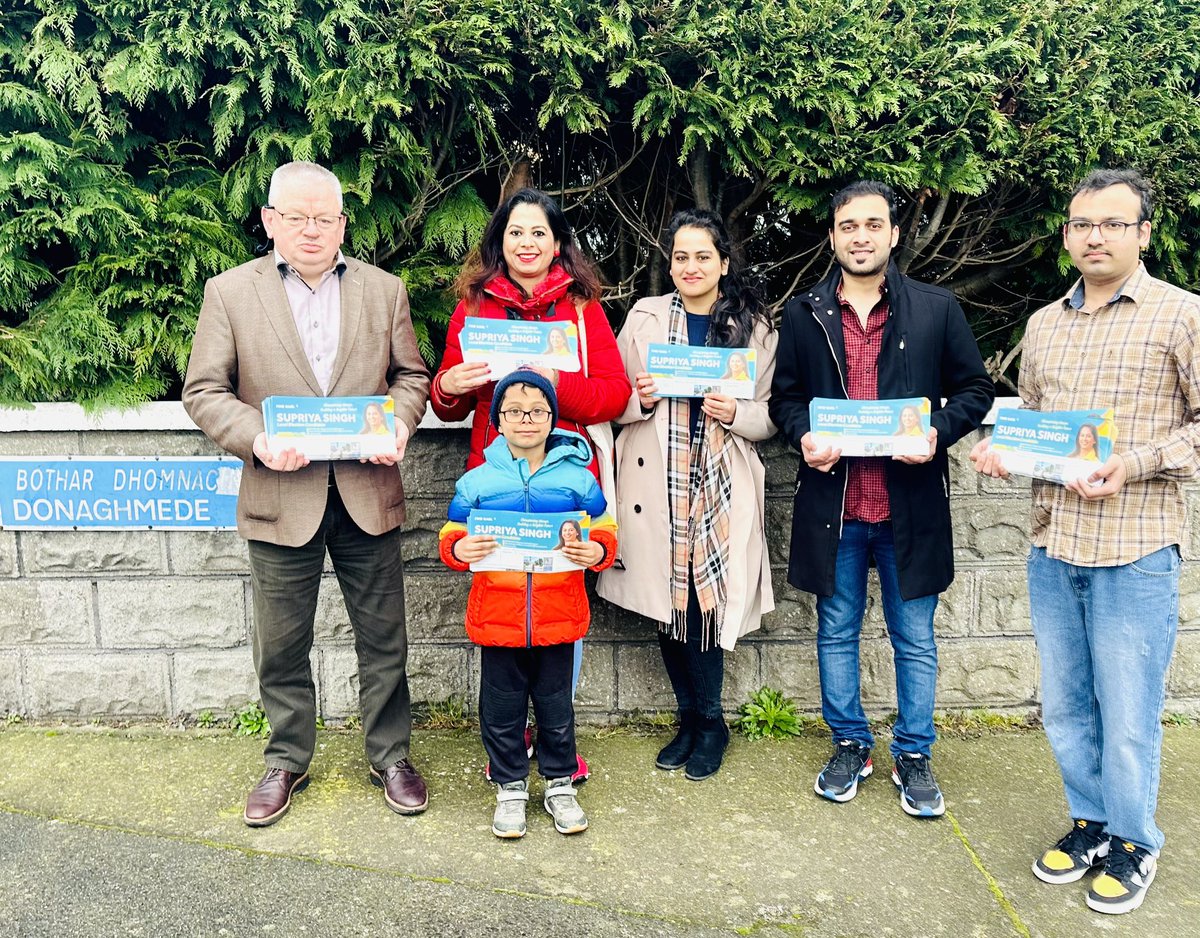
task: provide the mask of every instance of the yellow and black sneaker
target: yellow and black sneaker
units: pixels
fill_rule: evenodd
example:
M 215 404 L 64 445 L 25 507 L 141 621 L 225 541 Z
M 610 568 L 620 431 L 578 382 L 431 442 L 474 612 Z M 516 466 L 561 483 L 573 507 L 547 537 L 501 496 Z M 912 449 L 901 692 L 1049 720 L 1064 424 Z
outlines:
M 1073 818 L 1073 828 L 1034 863 L 1032 869 L 1035 876 L 1044 882 L 1057 885 L 1075 882 L 1083 878 L 1089 870 L 1098 865 L 1107 857 L 1110 846 L 1109 837 L 1105 832 L 1105 825 L 1101 822 Z
M 1096 877 L 1086 898 L 1086 905 L 1094 911 L 1109 914 L 1120 914 L 1133 911 L 1141 905 L 1156 874 L 1156 858 L 1146 849 L 1113 836 L 1104 872 Z

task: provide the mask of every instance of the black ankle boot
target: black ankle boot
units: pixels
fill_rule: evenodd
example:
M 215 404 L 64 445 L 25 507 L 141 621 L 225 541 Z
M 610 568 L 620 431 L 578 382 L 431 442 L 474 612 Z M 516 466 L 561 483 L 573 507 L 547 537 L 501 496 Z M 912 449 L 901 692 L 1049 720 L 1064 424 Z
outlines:
M 676 770 L 685 766 L 692 754 L 696 741 L 696 733 L 699 716 L 692 710 L 679 710 L 679 728 L 674 738 L 660 750 L 656 759 L 656 767 L 665 770 Z
M 722 763 L 723 756 L 729 741 L 729 730 L 722 717 L 702 717 L 699 721 L 694 749 L 686 764 L 685 776 L 688 780 L 699 781 L 708 778 L 718 771 Z

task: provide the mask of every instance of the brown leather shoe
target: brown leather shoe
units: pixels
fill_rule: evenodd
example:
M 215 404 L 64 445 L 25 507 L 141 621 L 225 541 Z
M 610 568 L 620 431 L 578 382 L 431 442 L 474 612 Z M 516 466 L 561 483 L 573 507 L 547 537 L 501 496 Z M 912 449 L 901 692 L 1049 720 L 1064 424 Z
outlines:
M 386 804 L 394 812 L 405 815 L 414 815 L 425 811 L 428 805 L 427 787 L 419 771 L 405 758 L 381 770 L 372 767 L 370 771 L 371 784 L 383 789 Z
M 307 786 L 309 779 L 308 773 L 295 773 L 276 768 L 269 768 L 248 795 L 244 815 L 244 822 L 250 827 L 263 827 L 271 825 L 281 818 L 289 810 L 292 796 Z

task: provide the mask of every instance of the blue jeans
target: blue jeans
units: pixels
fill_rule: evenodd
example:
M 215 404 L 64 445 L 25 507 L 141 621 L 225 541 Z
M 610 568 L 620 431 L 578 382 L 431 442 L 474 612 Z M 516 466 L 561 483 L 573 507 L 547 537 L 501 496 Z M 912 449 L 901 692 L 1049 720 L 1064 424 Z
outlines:
M 853 740 L 869 747 L 875 742 L 861 704 L 859 642 L 866 602 L 869 559 L 873 555 L 879 573 L 885 619 L 894 654 L 898 711 L 891 747 L 893 758 L 902 752 L 930 755 L 935 736 L 933 717 L 937 670 L 937 654 L 932 623 L 938 600 L 937 594 L 905 600 L 901 597 L 891 522 L 873 523 L 846 520 L 839 543 L 833 596 L 817 598 L 818 627 L 817 642 L 823 717 L 832 730 L 833 740 Z
M 1177 630 L 1180 565 L 1178 548 L 1170 545 L 1127 565 L 1083 568 L 1047 556 L 1044 548 L 1031 548 L 1027 566 L 1032 625 L 1040 656 L 1044 727 L 1061 772 L 1071 817 L 1104 822 L 1109 833 L 1158 854 L 1164 839 L 1154 820 L 1159 783 L 1165 680 Z

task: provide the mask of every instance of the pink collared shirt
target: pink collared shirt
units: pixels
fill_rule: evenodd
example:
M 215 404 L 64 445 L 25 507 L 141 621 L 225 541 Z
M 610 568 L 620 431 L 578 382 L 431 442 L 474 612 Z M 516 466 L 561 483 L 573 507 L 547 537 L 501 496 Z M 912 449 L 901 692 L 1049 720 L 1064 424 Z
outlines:
M 332 373 L 340 338 L 340 279 L 346 265 L 343 255 L 339 250 L 334 266 L 324 274 L 314 291 L 276 250 L 274 257 L 279 270 L 303 350 L 323 393 L 328 394 Z

